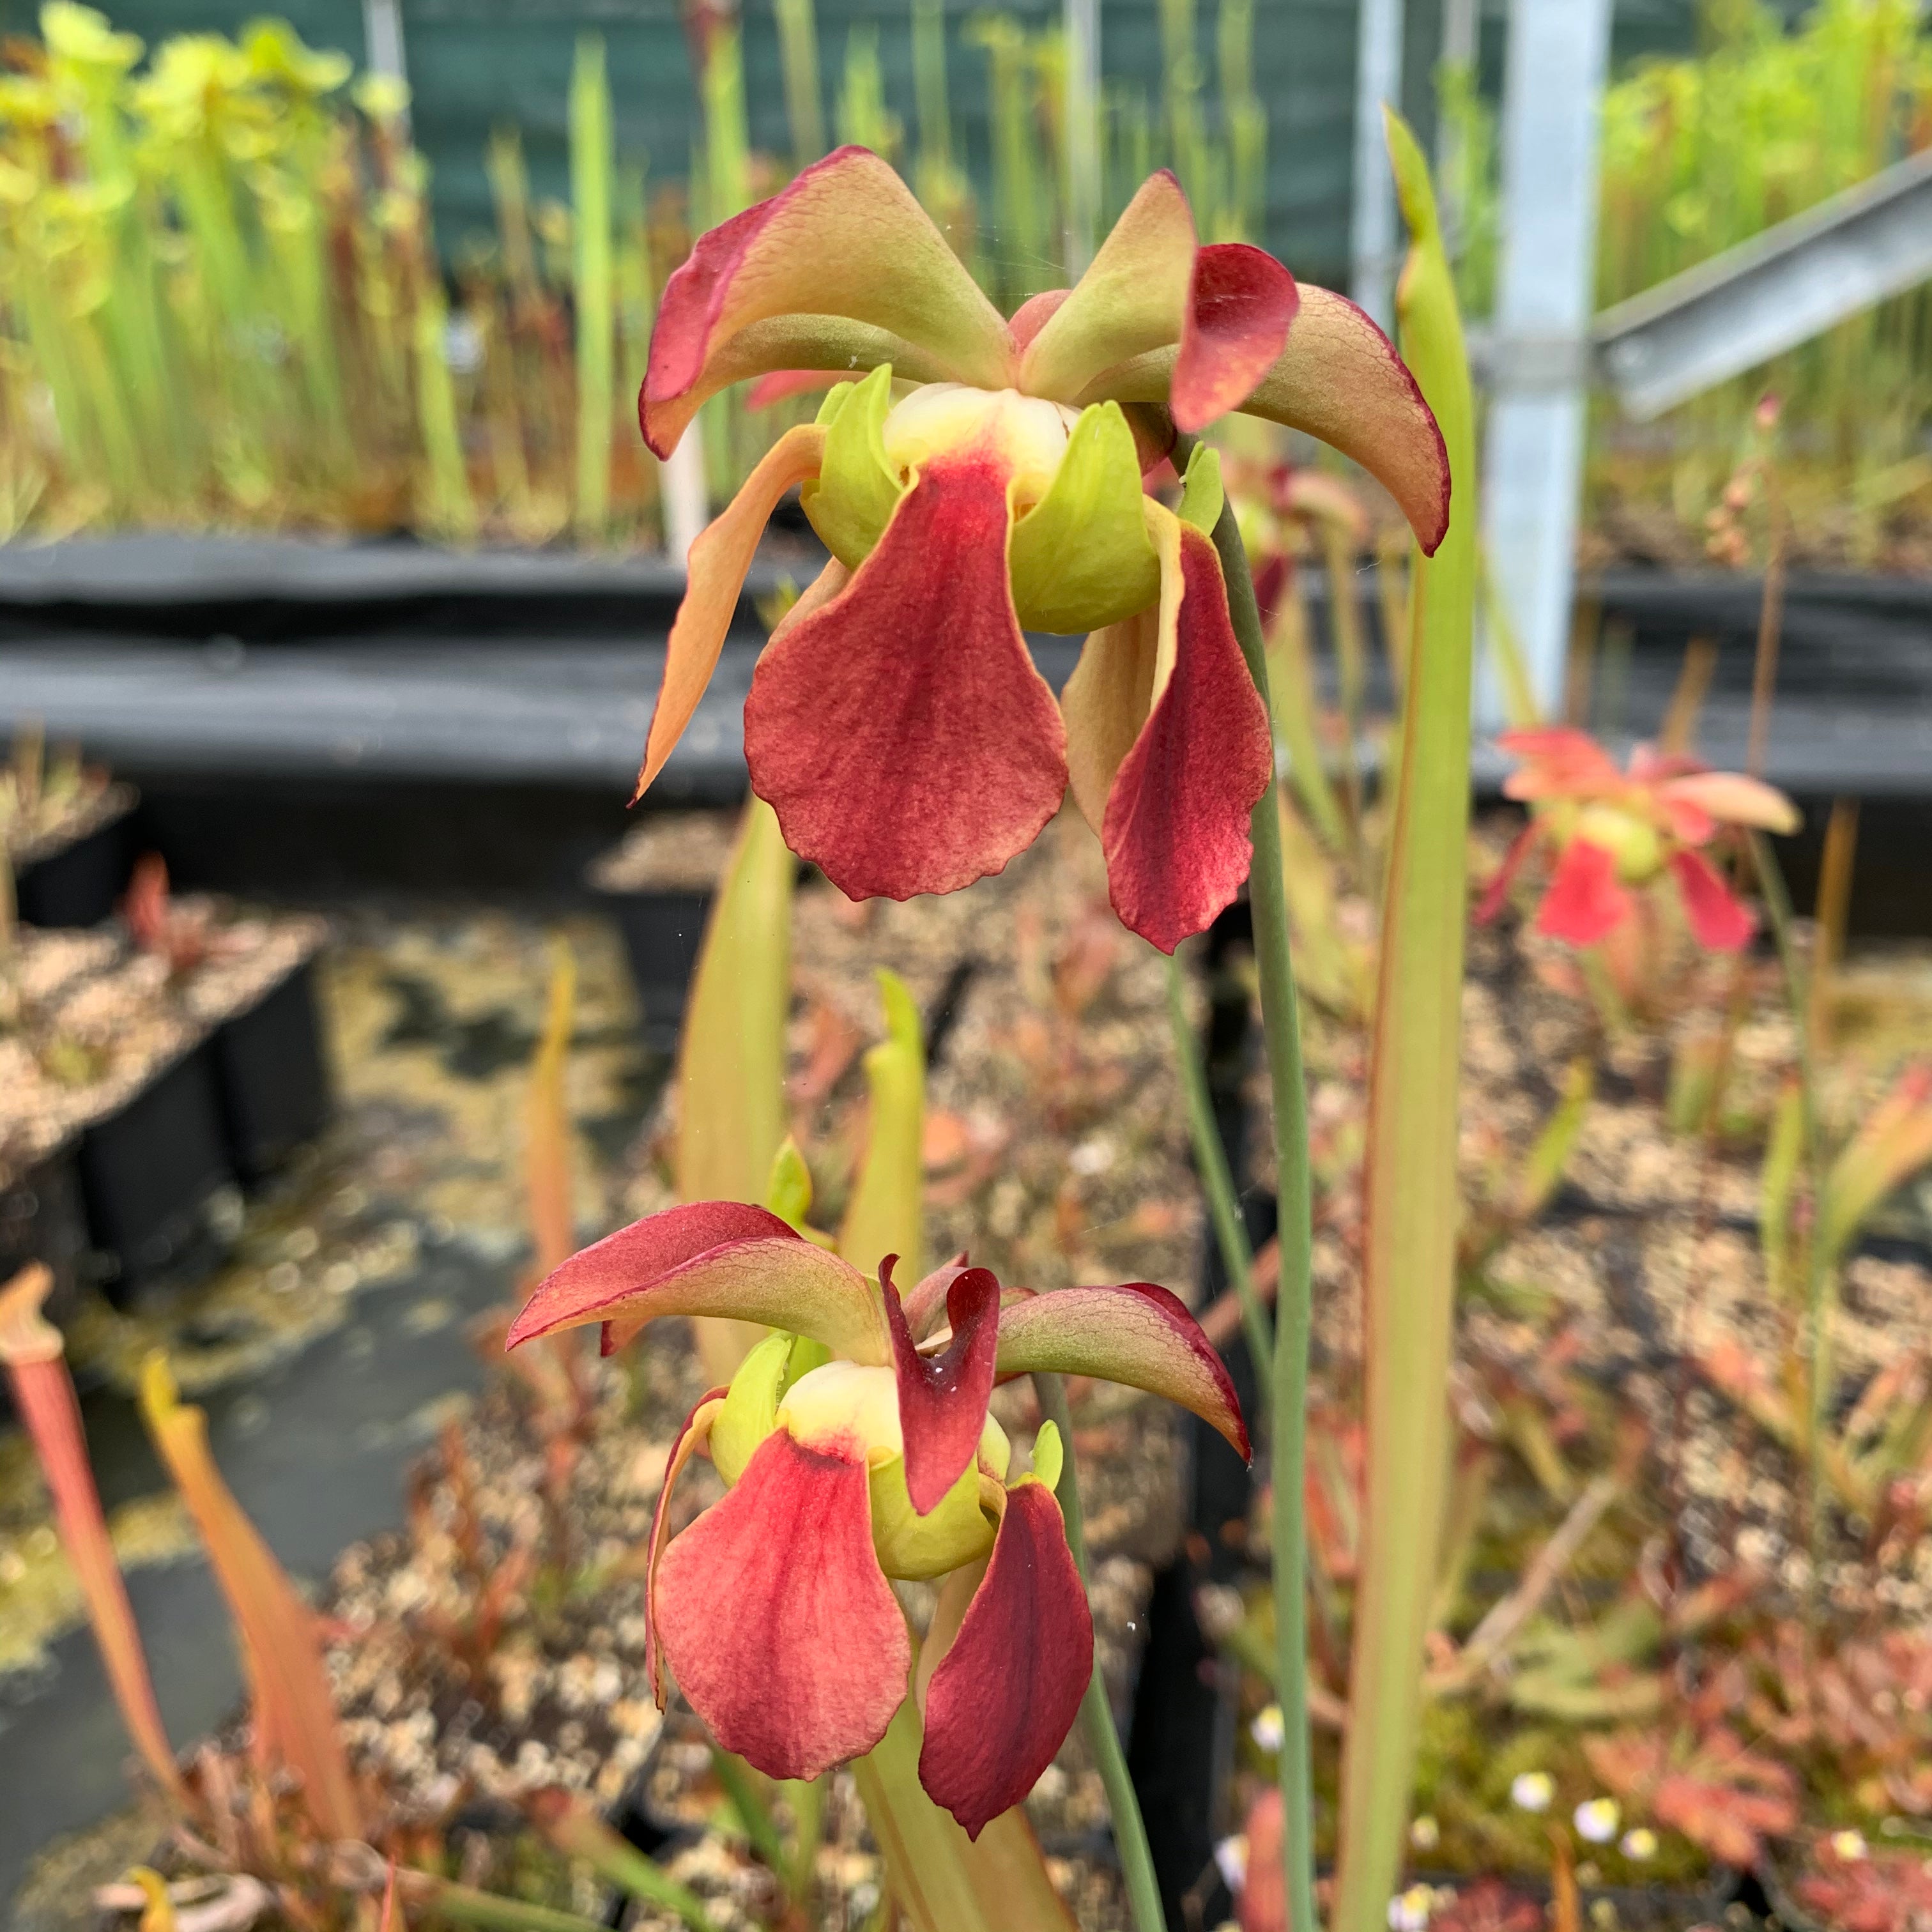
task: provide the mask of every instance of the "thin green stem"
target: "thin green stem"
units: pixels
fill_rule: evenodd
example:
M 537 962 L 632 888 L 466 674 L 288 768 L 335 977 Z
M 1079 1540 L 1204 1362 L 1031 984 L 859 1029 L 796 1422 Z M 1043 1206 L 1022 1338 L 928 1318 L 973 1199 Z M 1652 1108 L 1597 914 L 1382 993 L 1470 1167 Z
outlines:
M 1808 1463 L 1810 1571 L 1805 1598 L 1808 1620 L 1816 1620 L 1820 1586 L 1826 1493 L 1825 1431 L 1831 1376 L 1828 1329 L 1832 1274 L 1821 1226 L 1827 1172 L 1820 1124 L 1808 981 L 1796 950 L 1794 913 L 1779 864 L 1766 834 L 1754 830 L 1748 833 L 1750 850 L 1780 957 L 1796 1040 L 1799 1076 L 1800 1114 L 1811 1209 L 1807 1261 L 1807 1324 L 1809 1363 L 1808 1415 L 1806 1434 Z
M 714 1745 L 712 1753 L 713 1769 L 756 1855 L 782 1884 L 787 1884 L 791 1868 L 778 1828 L 750 1767 L 734 1754 Z
M 483 1932 L 604 1932 L 601 1922 L 568 1912 L 482 1892 L 453 1882 L 434 1879 L 427 1884 L 412 1882 L 406 1874 L 402 1878 L 402 1896 L 453 1924 L 482 1928 Z M 710 1927 L 702 1900 L 678 1887 L 689 1904 L 670 1906 L 693 1929 Z M 652 1898 L 653 1904 L 670 1904 L 670 1899 L 661 1894 Z M 631 1888 L 615 1880 L 623 1890 Z
M 1178 1066 L 1180 1073 L 1195 1157 L 1225 1270 L 1240 1303 L 1243 1327 L 1260 1387 L 1266 1389 L 1265 1366 L 1272 1358 L 1271 1328 L 1252 1283 L 1252 1260 L 1235 1185 L 1215 1117 L 1206 1072 L 1186 1006 L 1184 971 L 1178 957 L 1170 956 L 1165 961 L 1169 1016 Z
M 1274 1588 L 1284 1733 L 1280 1759 L 1290 1925 L 1312 1929 L 1319 1924 L 1315 1906 L 1311 1748 L 1307 1688 L 1306 1570 L 1304 1498 L 1306 1397 L 1312 1300 L 1312 1199 L 1305 1088 L 1295 985 L 1292 973 L 1276 783 L 1272 772 L 1252 814 L 1250 899 L 1270 1083 L 1276 1146 L 1280 1270 L 1271 1384 Z M 1220 554 L 1234 629 L 1273 727 L 1264 630 L 1232 504 L 1226 501 L 1212 536 Z M 1178 438 L 1173 460 L 1183 471 L 1192 452 L 1192 438 Z
M 1111 1708 L 1097 1654 L 1082 1704 L 1081 1722 L 1107 1796 L 1134 1932 L 1166 1932 L 1166 1921 L 1145 1826 Z M 1084 1582 L 1089 1575 L 1084 1536 L 1084 1513 L 1078 1490 L 1070 1412 L 1063 1378 L 1058 1374 L 1039 1373 L 1032 1377 L 1042 1415 L 1054 1424 L 1062 1440 L 1064 1460 L 1055 1494 L 1060 1507 L 1069 1544 Z

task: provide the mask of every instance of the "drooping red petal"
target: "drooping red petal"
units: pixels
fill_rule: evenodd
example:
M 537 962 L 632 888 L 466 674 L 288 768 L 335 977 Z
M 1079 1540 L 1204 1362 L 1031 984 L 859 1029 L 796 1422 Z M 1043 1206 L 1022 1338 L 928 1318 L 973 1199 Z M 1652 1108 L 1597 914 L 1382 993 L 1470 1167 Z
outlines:
M 788 322 L 845 322 L 916 347 L 953 379 L 995 389 L 1007 382 L 1011 353 L 1006 325 L 890 165 L 861 147 L 846 146 L 803 170 L 781 192 L 704 235 L 666 285 L 653 331 L 640 413 L 647 440 L 659 455 L 668 454 L 701 396 L 714 391 L 722 361 L 736 377 L 784 368 L 862 366 L 844 356 L 788 354 Z M 760 326 L 777 334 L 780 359 L 732 358 L 733 344 Z M 888 340 L 884 357 L 896 368 L 902 363 Z
M 986 1268 L 964 1269 L 950 1284 L 946 1303 L 952 1334 L 948 1346 L 938 1356 L 921 1356 L 914 1344 L 897 1292 L 890 1286 L 890 1257 L 880 1272 L 886 1317 L 892 1329 L 906 1484 L 914 1511 L 923 1516 L 934 1510 L 974 1459 L 994 1384 L 1000 1291 L 996 1278 Z
M 904 1617 L 873 1552 L 866 1454 L 855 1442 L 848 1452 L 800 1444 L 782 1428 L 762 1444 L 728 1495 L 673 1540 L 661 1558 L 656 1591 L 658 1634 L 680 1688 L 720 1744 L 772 1778 L 809 1779 L 874 1747 L 905 1696 L 912 1653 Z
M 746 752 L 754 789 L 776 808 L 788 845 L 854 899 L 951 892 L 1000 868 L 1030 844 L 1058 808 L 1067 781 L 1064 729 L 1051 690 L 1034 666 L 1014 612 L 1005 559 L 1010 520 L 1006 465 L 994 450 L 977 446 L 930 461 L 896 508 L 884 536 L 840 596 L 770 642 L 756 668 L 745 710 Z
M 1211 541 L 1191 526 L 1178 524 L 1178 559 L 1162 544 L 1163 575 L 1178 565 L 1180 584 L 1172 672 L 1113 779 L 1102 828 L 1112 902 L 1122 922 L 1166 952 L 1208 926 L 1235 898 L 1251 865 L 1250 812 L 1267 785 L 1274 757 L 1266 709 L 1256 689 L 1232 627 L 1217 555 Z M 1164 586 L 1162 629 L 1168 620 Z
M 1634 906 L 1629 894 L 1617 879 L 1615 856 L 1607 850 L 1587 838 L 1574 837 L 1559 858 L 1538 911 L 1534 928 L 1544 934 L 1582 946 L 1598 944 L 1630 915 Z
M 646 1666 L 657 1706 L 662 1710 L 668 1702 L 661 1648 L 656 1632 L 656 1581 L 673 1493 L 678 1478 L 709 1432 L 729 1390 L 719 1387 L 710 1390 L 688 1414 L 673 1444 L 653 1514 L 646 1552 L 645 1594 Z
M 1474 913 L 1475 922 L 1485 925 L 1493 920 L 1502 909 L 1514 880 L 1540 836 L 1540 828 L 1533 818 L 1515 837 L 1484 890 Z
M 1178 428 L 1191 433 L 1241 406 L 1281 356 L 1298 308 L 1299 294 L 1293 278 L 1282 264 L 1260 248 L 1234 242 L 1203 247 L 1195 256 L 1178 353 L 1172 378 L 1170 407 Z
M 970 1266 L 968 1255 L 964 1250 L 950 1261 L 934 1270 L 906 1292 L 902 1299 L 902 1310 L 908 1328 L 915 1342 L 924 1340 L 932 1330 L 946 1304 L 952 1284 Z
M 1753 910 L 1734 895 L 1720 874 L 1701 853 L 1681 849 L 1672 854 L 1670 861 L 1693 932 L 1699 944 L 1711 952 L 1736 952 L 1748 945 L 1756 926 Z
M 670 632 L 664 668 L 632 803 L 657 777 L 698 707 L 717 665 L 757 546 L 773 509 L 789 488 L 820 472 L 826 432 L 815 424 L 789 429 L 759 462 L 727 508 L 692 543 L 687 562 L 688 586 Z
M 1154 1393 L 1185 1407 L 1214 1427 L 1245 1460 L 1250 1455 L 1250 1438 L 1235 1390 L 1222 1360 L 1190 1312 L 1172 1292 L 1154 1283 L 1072 1287 L 1005 1300 L 1000 1316 L 996 1367 L 1000 1376 L 1044 1372 L 1092 1376 Z
M 1010 1492 L 988 1568 L 950 1650 L 934 1672 L 927 1694 L 920 1778 L 925 1789 L 974 1839 L 992 1819 L 1024 1801 L 1070 1730 L 1093 1672 L 1093 1630 L 1090 1614 L 1054 1497 L 1040 1482 L 1026 1481 Z

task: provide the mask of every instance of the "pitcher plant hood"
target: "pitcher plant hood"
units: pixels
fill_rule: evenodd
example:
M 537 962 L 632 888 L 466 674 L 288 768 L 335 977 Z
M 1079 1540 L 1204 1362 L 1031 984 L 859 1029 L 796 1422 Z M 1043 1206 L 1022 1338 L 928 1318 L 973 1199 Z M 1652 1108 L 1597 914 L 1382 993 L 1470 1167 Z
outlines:
M 760 658 L 746 709 L 746 748 L 754 789 L 776 807 L 789 844 L 854 898 L 950 891 L 1004 866 L 1057 811 L 1069 785 L 1106 845 L 1114 903 L 1124 922 L 1166 950 L 1206 926 L 1236 893 L 1250 860 L 1246 824 L 1274 755 L 1268 718 L 1235 643 L 1210 526 L 1220 494 L 1203 488 L 1191 526 L 1143 492 L 1142 476 L 1174 440 L 1234 409 L 1310 431 L 1354 458 L 1383 482 L 1430 551 L 1446 530 L 1450 482 L 1441 435 L 1406 367 L 1362 311 L 1244 244 L 1201 244 L 1178 182 L 1163 170 L 1143 184 L 1075 289 L 1040 295 L 1002 319 L 892 168 L 866 149 L 848 146 L 806 170 L 781 193 L 706 235 L 665 288 L 639 406 L 645 441 L 668 455 L 706 398 L 749 376 L 785 392 L 830 386 L 817 422 L 788 430 L 694 547 L 639 780 L 639 795 L 659 773 L 709 684 L 764 524 L 793 486 L 832 559 Z M 1078 690 L 1058 704 L 1026 648 L 1026 629 L 1090 634 Z
M 509 1330 L 508 1346 L 592 1322 L 640 1326 L 668 1315 L 723 1315 L 775 1325 L 731 1380 L 699 1402 L 673 1446 L 644 1564 L 648 1663 L 661 1706 L 669 1672 L 721 1744 L 776 1778 L 808 1778 L 874 1748 L 909 1694 L 923 1711 L 921 1782 L 972 1836 L 1026 1796 L 1070 1729 L 1094 1667 L 1091 1618 L 1054 1496 L 1063 1449 L 1050 1422 L 1042 1427 L 1025 1473 L 988 1404 L 1000 1378 L 1044 1370 L 1098 1377 L 1169 1397 L 1203 1418 L 1246 1457 L 1250 1440 L 1227 1371 L 1187 1310 L 1166 1289 L 1144 1282 L 1036 1293 L 1002 1286 L 988 1270 L 954 1262 L 900 1294 L 888 1256 L 874 1280 L 754 1210 L 703 1203 L 645 1219 L 574 1257 L 540 1285 Z M 668 1533 L 670 1498 L 679 1474 L 706 1446 L 728 1490 L 680 1534 Z M 913 1645 L 890 1579 L 935 1580 L 940 1603 L 914 1678 Z

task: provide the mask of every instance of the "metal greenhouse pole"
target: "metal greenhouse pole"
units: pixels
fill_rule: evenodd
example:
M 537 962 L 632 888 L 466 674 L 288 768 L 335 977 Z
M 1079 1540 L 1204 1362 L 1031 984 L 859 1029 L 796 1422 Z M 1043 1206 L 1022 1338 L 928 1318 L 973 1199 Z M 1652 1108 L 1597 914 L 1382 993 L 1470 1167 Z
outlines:
M 1393 285 L 1400 247 L 1393 184 L 1385 143 L 1383 105 L 1400 106 L 1405 0 L 1359 0 L 1351 223 L 1351 292 L 1354 300 L 1386 329 L 1393 323 Z
M 1532 692 L 1546 716 L 1560 708 L 1570 624 L 1584 454 L 1598 176 L 1598 130 L 1611 26 L 1611 0 L 1512 0 L 1502 113 L 1502 248 L 1490 367 L 1490 404 L 1483 482 L 1484 533 L 1496 592 L 1520 637 Z M 1498 682 L 1486 673 L 1478 704 L 1486 725 L 1502 722 Z

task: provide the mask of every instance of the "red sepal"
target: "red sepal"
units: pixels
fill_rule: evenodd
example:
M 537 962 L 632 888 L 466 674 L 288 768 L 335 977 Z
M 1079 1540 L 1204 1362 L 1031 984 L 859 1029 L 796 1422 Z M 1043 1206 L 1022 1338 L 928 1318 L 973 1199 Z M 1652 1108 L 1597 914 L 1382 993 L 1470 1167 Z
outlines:
M 956 1639 L 933 1673 L 927 1694 L 920 1776 L 924 1788 L 975 1839 L 990 1820 L 1022 1802 L 1049 1764 L 1072 1725 L 1093 1672 L 1093 1626 L 1084 1588 L 1069 1548 L 1057 1502 L 1042 1483 L 1028 1480 L 1010 1492 L 988 1568 L 968 1610 Z
M 912 1652 L 904 1616 L 873 1552 L 866 1460 L 862 1450 L 806 1448 L 780 1428 L 758 1449 L 736 1486 L 672 1543 L 661 1559 L 656 1592 L 658 1634 L 680 1688 L 721 1744 L 773 1778 L 808 1780 L 876 1746 L 906 1694 Z
M 1006 560 L 1010 518 L 1006 467 L 994 452 L 977 448 L 930 461 L 842 593 L 769 643 L 755 670 L 745 710 L 746 752 L 754 789 L 776 809 L 788 845 L 854 899 L 950 892 L 1001 868 L 1031 842 L 1058 808 L 1066 784 L 1064 730 L 1052 692 L 1033 664 L 1013 609 Z
M 998 1280 L 984 1268 L 962 1270 L 950 1284 L 946 1299 L 952 1337 L 943 1352 L 931 1358 L 918 1353 L 890 1276 L 893 1256 L 881 1263 L 880 1276 L 886 1318 L 892 1330 L 905 1480 L 913 1508 L 920 1515 L 930 1514 L 974 1459 L 994 1384 L 1001 1295 Z

